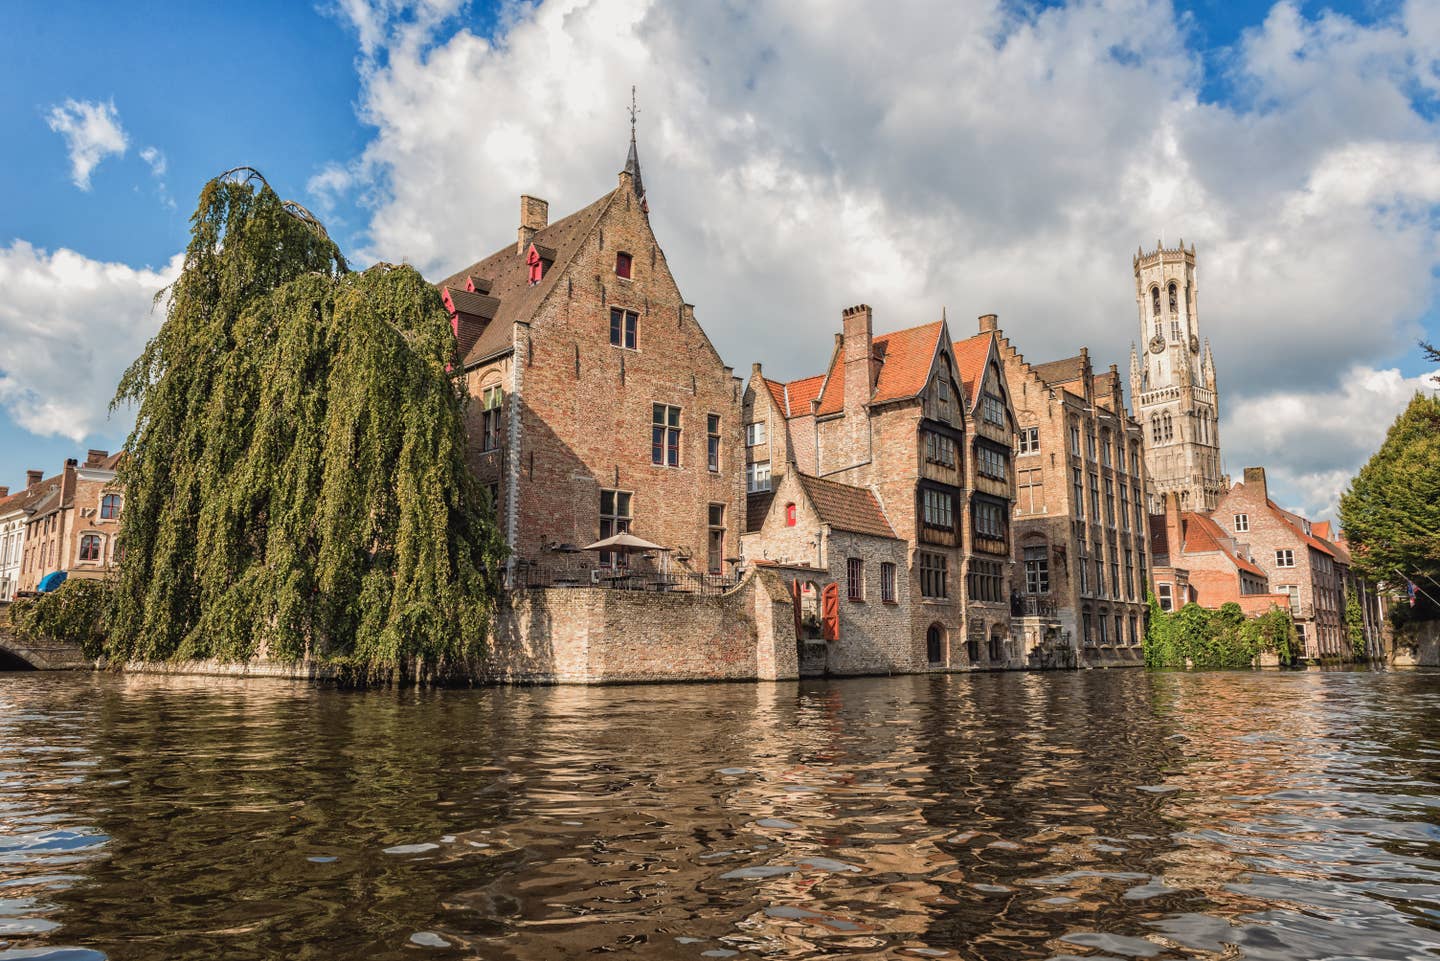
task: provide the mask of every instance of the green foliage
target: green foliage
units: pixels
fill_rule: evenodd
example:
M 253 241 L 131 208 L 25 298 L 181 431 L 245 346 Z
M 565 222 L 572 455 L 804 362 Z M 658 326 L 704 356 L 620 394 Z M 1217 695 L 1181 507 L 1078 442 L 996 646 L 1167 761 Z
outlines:
M 439 295 L 413 268 L 384 265 L 350 274 L 339 251 L 314 221 L 283 202 L 253 171 L 248 177 L 212 179 L 201 192 L 183 272 L 170 289 L 166 323 L 122 378 L 114 403 L 138 403 L 137 422 L 118 476 L 128 494 L 119 532 L 126 549 L 106 650 L 115 659 L 249 658 L 261 654 L 284 661 L 312 657 L 342 662 L 358 677 L 437 674 L 481 654 L 504 548 L 466 459 L 463 394 L 450 370 L 455 344 Z
M 1294 628 L 1289 611 L 1277 608 L 1257 617 L 1247 619 L 1239 605 L 1232 602 L 1212 611 L 1191 602 L 1175 612 L 1163 612 L 1153 594 L 1146 594 L 1150 609 L 1144 641 L 1145 662 L 1150 668 L 1233 668 L 1250 667 L 1260 653 L 1276 653 L 1282 665 L 1293 662 Z
M 1354 655 L 1359 661 L 1368 657 L 1364 632 L 1363 612 L 1358 598 L 1355 593 L 1351 592 L 1347 599 L 1345 610 L 1345 619 L 1347 634 L 1351 644 Z
M 1418 618 L 1440 616 L 1440 610 L 1426 595 L 1440 596 L 1440 398 L 1417 395 L 1390 428 L 1379 450 L 1361 469 L 1340 499 L 1340 520 L 1351 549 L 1354 570 L 1362 576 L 1376 583 L 1414 581 L 1421 589 L 1414 614 Z
M 58 589 L 35 598 L 18 600 L 10 606 L 11 623 L 21 636 L 36 641 L 55 639 L 79 645 L 87 657 L 95 658 L 101 655 L 107 626 L 107 615 L 112 603 L 113 585 L 105 580 L 71 579 L 62 584 Z

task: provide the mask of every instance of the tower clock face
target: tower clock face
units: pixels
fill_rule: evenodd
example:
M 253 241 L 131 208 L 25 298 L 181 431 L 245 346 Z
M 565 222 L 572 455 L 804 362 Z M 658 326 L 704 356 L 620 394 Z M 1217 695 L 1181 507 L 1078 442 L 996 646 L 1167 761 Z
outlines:
M 1165 346 L 1163 338 L 1159 335 L 1155 335 L 1150 341 L 1149 346 L 1151 352 L 1158 354 L 1164 351 Z

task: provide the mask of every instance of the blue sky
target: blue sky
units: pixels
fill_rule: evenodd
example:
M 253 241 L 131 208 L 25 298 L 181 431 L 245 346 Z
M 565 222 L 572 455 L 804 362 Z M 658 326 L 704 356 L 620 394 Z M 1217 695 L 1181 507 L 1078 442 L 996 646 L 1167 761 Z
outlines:
M 1345 221 L 1306 208 L 1343 171 L 1382 169 L 1385 179 L 1429 182 L 1436 88 L 1421 56 L 1436 21 L 1425 3 L 1161 3 L 1123 0 L 1014 6 L 975 1 L 949 26 L 942 15 L 916 17 L 950 40 L 933 51 L 918 82 L 879 53 L 859 94 L 838 71 L 846 46 L 880 35 L 890 49 L 919 51 L 932 40 L 897 22 L 849 24 L 736 6 L 721 16 L 697 5 L 603 0 L 525 5 L 349 0 L 312 5 L 270 1 L 245 6 L 158 2 L 7 4 L 0 14 L 0 185 L 0 282 L 22 292 L 0 316 L 0 484 L 20 485 L 29 466 L 51 471 L 89 446 L 116 448 L 129 422 L 97 414 L 97 402 L 158 321 L 137 306 L 173 265 L 200 184 L 231 165 L 256 165 L 282 193 L 316 210 L 354 259 L 410 259 L 430 275 L 481 256 L 513 236 L 515 194 L 539 187 L 559 217 L 605 190 L 624 153 L 629 83 L 641 83 L 642 150 L 660 241 L 723 356 L 740 371 L 757 358 L 783 377 L 817 370 L 840 307 L 859 298 L 876 302 L 880 329 L 924 321 L 944 303 L 952 319 L 995 310 L 1029 356 L 1042 360 L 1076 351 L 1079 337 L 1125 369 L 1133 293 L 1125 258 L 1160 233 L 1196 241 L 1202 252 L 1202 324 L 1215 340 L 1231 424 L 1221 423 L 1230 472 L 1264 457 L 1293 505 L 1323 513 L 1342 474 L 1379 441 L 1383 423 L 1329 455 L 1313 450 L 1336 431 L 1304 420 L 1260 431 L 1246 412 L 1332 403 L 1354 420 L 1385 417 L 1425 370 L 1413 340 L 1436 334 L 1437 214 L 1433 191 L 1347 185 L 1336 196 L 1367 192 Z M 1378 288 L 1348 297 L 1321 291 L 1264 344 L 1239 341 L 1277 313 L 1268 303 L 1279 283 L 1326 284 L 1347 263 Z M 90 110 L 123 132 L 124 150 L 101 147 L 82 187 L 66 131 Z M 768 230 L 791 207 L 803 208 L 807 233 L 777 230 L 771 242 L 810 252 L 805 277 L 772 271 L 747 215 Z M 1066 252 L 1048 292 L 1011 270 L 1011 253 L 1047 236 Z M 945 81 L 951 46 L 956 64 L 984 62 L 1017 78 L 997 95 L 962 71 Z M 1253 265 L 1277 259 L 1274 222 L 1294 218 L 1297 264 L 1262 275 Z M 1105 174 L 1134 154 L 1136 142 L 1158 151 L 1154 173 Z M 729 309 L 737 283 L 758 295 L 751 329 Z M 891 258 L 922 268 L 923 284 L 899 284 L 879 266 Z M 1413 268 L 1399 283 L 1365 261 L 1394 263 L 1397 253 Z M 865 151 L 848 132 L 869 126 L 885 152 Z M 713 199 L 730 189 L 753 199 L 754 212 Z M 848 245 L 812 244 L 819 234 L 858 238 Z M 779 331 L 756 357 L 756 333 Z M 926 77 L 936 77 L 935 97 L 919 98 Z M 1035 113 L 1031 130 L 1004 116 Z M 1368 342 L 1354 340 L 1355 325 L 1375 328 Z M 1375 317 L 1359 316 L 1351 304 L 1374 304 Z

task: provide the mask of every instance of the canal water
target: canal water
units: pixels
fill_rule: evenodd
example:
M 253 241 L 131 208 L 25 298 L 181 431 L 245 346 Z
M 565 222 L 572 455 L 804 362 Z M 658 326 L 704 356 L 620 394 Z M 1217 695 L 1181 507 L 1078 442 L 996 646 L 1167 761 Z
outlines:
M 1440 948 L 1440 674 L 1415 672 L 1161 673 L 1134 671 L 922 677 L 784 684 L 354 693 L 280 682 L 41 674 L 0 674 L 0 959 L 149 959 L 966 958 L 1429 958 Z

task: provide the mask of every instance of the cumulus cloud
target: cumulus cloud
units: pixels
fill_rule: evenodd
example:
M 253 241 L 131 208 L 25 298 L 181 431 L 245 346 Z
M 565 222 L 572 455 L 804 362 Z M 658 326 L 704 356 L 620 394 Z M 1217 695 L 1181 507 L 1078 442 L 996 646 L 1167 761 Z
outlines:
M 155 293 L 178 277 L 183 258 L 179 254 L 160 270 L 96 261 L 65 248 L 50 252 L 19 240 L 0 250 L 0 287 L 6 294 L 0 301 L 0 404 L 15 423 L 34 434 L 66 437 L 77 442 L 94 433 L 107 430 L 106 410 L 121 373 L 162 323 L 164 312 L 151 306 Z
M 543 195 L 561 217 L 611 187 L 625 155 L 630 84 L 641 95 L 640 149 L 655 227 L 679 282 L 720 351 L 739 370 L 756 358 L 781 378 L 818 372 L 843 306 L 862 300 L 875 305 L 880 330 L 933 320 L 946 305 L 957 337 L 974 331 L 970 317 L 993 310 L 1028 358 L 1050 360 L 1089 344 L 1093 357 L 1123 363 L 1138 327 L 1130 259 L 1138 246 L 1183 238 L 1198 245 L 1202 328 L 1213 342 L 1230 429 L 1223 435 L 1230 464 L 1268 461 L 1311 510 L 1333 502 L 1334 474 L 1356 462 L 1358 447 L 1314 460 L 1284 443 L 1269 445 L 1234 415 L 1271 396 L 1344 396 L 1353 364 L 1379 367 L 1411 343 L 1435 297 L 1440 255 L 1440 129 L 1414 101 L 1440 90 L 1434 6 L 1414 1 L 1369 26 L 1328 11 L 1308 18 L 1294 2 L 1281 2 L 1220 61 L 1231 97 L 1218 104 L 1200 96 L 1206 78 L 1182 17 L 1165 0 L 1098 0 L 1039 8 L 990 0 L 920 3 L 903 17 L 876 3 L 762 0 L 743 6 L 648 0 L 554 0 L 506 7 L 493 38 L 459 23 L 453 3 L 343 2 L 362 49 L 361 119 L 377 129 L 363 153 L 324 170 L 310 184 L 319 199 L 361 193 L 371 214 L 363 252 L 374 259 L 408 260 L 437 277 L 497 249 L 513 236 L 519 193 Z M 1353 432 L 1375 445 L 1385 422 L 1355 419 Z
M 1388 427 L 1418 392 L 1433 393 L 1436 389 L 1435 373 L 1406 378 L 1397 368 L 1379 369 L 1355 365 L 1344 372 L 1337 387 L 1267 392 L 1245 397 L 1232 406 L 1220 429 L 1223 449 L 1246 451 L 1251 457 L 1242 464 L 1227 454 L 1227 469 L 1237 478 L 1244 466 L 1266 465 L 1271 488 L 1278 483 L 1290 501 L 1281 505 L 1315 517 L 1335 517 L 1339 496 L 1355 473 L 1378 448 Z
M 51 130 L 62 135 L 66 142 L 72 171 L 72 181 L 80 190 L 89 191 L 91 173 L 106 156 L 123 155 L 128 147 L 128 138 L 122 126 L 113 101 L 102 102 L 78 101 L 68 98 L 64 104 L 52 107 L 47 116 L 47 122 Z

